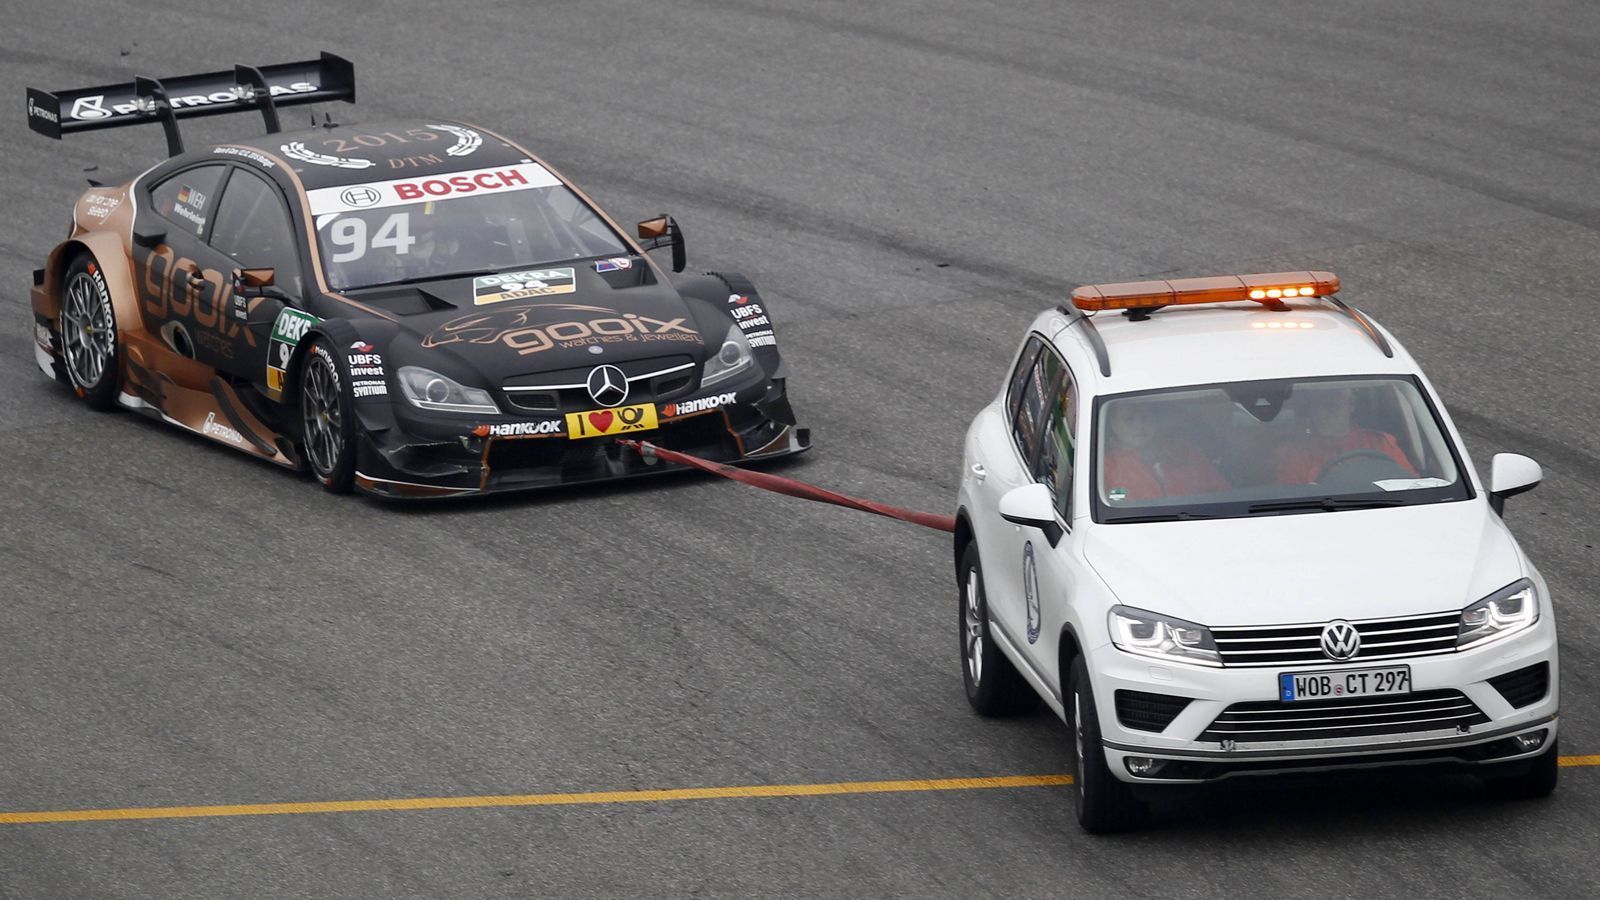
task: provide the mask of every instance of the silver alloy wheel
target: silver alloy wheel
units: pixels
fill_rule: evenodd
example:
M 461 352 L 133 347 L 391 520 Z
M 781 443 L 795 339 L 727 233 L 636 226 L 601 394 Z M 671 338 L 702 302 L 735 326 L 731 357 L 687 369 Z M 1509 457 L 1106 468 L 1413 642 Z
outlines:
M 87 390 L 97 386 L 113 362 L 116 336 L 112 310 L 89 273 L 77 272 L 67 287 L 61 312 L 60 327 L 63 350 L 69 376 L 75 386 Z
M 982 656 L 984 648 L 984 629 L 983 612 L 980 600 L 982 588 L 979 571 L 974 567 L 969 569 L 966 590 L 966 601 L 964 607 L 964 621 L 966 636 L 968 673 L 974 688 L 981 683 L 982 669 Z
M 342 414 L 337 377 L 326 357 L 318 353 L 311 353 L 306 360 L 306 375 L 303 385 L 301 402 L 303 430 L 306 449 L 314 469 L 320 477 L 333 472 L 342 450 Z

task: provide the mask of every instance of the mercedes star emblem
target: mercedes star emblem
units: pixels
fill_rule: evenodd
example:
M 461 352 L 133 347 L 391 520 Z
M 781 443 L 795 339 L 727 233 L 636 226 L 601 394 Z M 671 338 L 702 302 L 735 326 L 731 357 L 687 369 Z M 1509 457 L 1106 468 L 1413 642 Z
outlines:
M 613 365 L 602 365 L 592 369 L 587 378 L 586 384 L 589 395 L 598 404 L 605 407 L 614 407 L 623 403 L 627 398 L 629 389 L 627 379 L 621 369 Z
M 1322 631 L 1320 641 L 1322 651 L 1330 659 L 1336 661 L 1345 661 L 1354 658 L 1360 650 L 1361 636 L 1355 627 L 1345 620 L 1336 620 L 1327 624 Z

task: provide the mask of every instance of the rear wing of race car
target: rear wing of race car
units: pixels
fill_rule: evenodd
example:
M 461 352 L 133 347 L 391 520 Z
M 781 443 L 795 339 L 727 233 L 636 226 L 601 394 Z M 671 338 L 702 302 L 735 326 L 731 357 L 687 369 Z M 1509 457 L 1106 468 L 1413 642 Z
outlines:
M 137 76 L 133 82 L 53 92 L 27 88 L 28 123 L 32 130 L 56 140 L 69 133 L 160 121 L 166 134 L 169 156 L 184 152 L 176 120 L 259 109 L 269 133 L 281 131 L 276 107 L 340 100 L 355 102 L 355 84 L 352 62 L 324 51 L 318 59 L 258 67 L 237 65 L 232 70 L 159 79 Z

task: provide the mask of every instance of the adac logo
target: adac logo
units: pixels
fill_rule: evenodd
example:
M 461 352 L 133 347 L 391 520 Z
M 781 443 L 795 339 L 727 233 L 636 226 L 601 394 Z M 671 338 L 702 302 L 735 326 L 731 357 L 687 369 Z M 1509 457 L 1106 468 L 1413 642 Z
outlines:
M 1024 547 L 1023 581 L 1027 619 L 1027 639 L 1030 644 L 1036 643 L 1041 633 L 1042 621 L 1035 554 L 1032 542 L 1027 540 Z

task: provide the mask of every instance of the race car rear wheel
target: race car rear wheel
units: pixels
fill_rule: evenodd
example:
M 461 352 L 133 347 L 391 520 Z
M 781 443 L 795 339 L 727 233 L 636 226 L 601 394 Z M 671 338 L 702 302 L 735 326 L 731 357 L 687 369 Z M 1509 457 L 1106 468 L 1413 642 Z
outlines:
M 991 635 L 992 627 L 976 542 L 968 545 L 963 554 L 959 590 L 963 680 L 969 702 L 980 715 L 994 717 L 1013 715 L 1035 709 L 1038 699 L 1032 688 L 1022 677 Z
M 61 298 L 59 327 L 64 368 L 71 385 L 88 406 L 99 411 L 115 408 L 119 385 L 117 328 L 109 290 L 100 267 L 92 254 L 85 252 L 76 256 L 68 267 Z
M 355 433 L 349 384 L 339 357 L 326 339 L 318 337 L 311 343 L 300 369 L 299 394 L 304 455 L 314 475 L 329 492 L 346 493 L 352 489 L 355 467 Z

